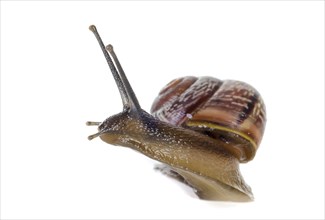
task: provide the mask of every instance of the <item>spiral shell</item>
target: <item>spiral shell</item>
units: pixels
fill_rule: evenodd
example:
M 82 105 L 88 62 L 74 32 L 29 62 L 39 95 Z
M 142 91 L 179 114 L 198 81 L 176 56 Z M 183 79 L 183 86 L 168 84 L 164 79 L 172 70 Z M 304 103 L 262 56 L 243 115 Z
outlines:
M 230 145 L 228 151 L 238 158 L 239 162 L 246 162 L 253 159 L 263 136 L 266 120 L 265 105 L 258 91 L 246 83 L 238 81 L 228 80 L 223 81 L 212 77 L 199 77 L 188 76 L 173 80 L 162 89 L 152 105 L 151 112 L 153 116 L 171 124 L 179 126 L 188 127 L 211 137 L 219 139 Z

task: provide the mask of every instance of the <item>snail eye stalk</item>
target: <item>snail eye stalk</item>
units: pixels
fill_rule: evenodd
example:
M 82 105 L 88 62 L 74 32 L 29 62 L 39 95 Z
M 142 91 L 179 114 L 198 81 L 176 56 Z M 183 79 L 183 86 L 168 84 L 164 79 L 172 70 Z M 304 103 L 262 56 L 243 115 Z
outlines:
M 123 70 L 115 53 L 114 52 L 112 45 L 109 45 L 105 48 L 104 44 L 98 32 L 96 27 L 92 24 L 89 28 L 94 34 L 100 46 L 113 75 L 121 96 L 123 104 L 123 109 L 126 111 L 140 112 L 141 108 L 138 101 L 128 80 Z M 113 58 L 115 63 L 117 67 L 117 69 L 116 68 L 107 50 L 108 50 Z M 118 68 L 119 72 L 117 71 Z

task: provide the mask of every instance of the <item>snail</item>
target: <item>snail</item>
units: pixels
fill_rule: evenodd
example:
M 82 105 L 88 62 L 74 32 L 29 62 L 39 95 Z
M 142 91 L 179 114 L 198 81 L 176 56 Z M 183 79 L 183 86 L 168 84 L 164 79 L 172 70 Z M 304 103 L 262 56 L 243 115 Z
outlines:
M 247 162 L 253 159 L 263 136 L 266 120 L 265 106 L 259 93 L 251 86 L 243 82 L 230 80 L 221 80 L 211 77 L 184 77 L 173 80 L 162 89 L 152 105 L 151 114 L 142 109 L 113 49 L 112 45 L 105 46 L 95 26 L 91 25 L 89 29 L 93 32 L 102 50 L 115 80 L 120 93 L 123 105 L 123 111 L 106 119 L 102 122 L 89 122 L 85 124 L 98 126 L 98 132 L 88 137 L 89 140 L 99 136 L 105 143 L 132 148 L 148 157 L 163 163 L 157 169 L 191 186 L 200 199 L 209 200 L 243 202 L 254 200 L 251 189 L 245 182 L 239 170 L 239 164 Z

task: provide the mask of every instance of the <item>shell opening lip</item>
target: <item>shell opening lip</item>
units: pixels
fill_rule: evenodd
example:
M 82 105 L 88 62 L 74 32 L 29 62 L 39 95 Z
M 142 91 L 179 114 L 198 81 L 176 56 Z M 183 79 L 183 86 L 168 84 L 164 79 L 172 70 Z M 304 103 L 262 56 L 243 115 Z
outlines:
M 215 124 L 207 122 L 200 121 L 200 122 L 189 121 L 185 124 L 190 127 L 192 126 L 196 126 L 199 124 L 200 126 L 204 126 L 209 128 L 213 128 L 215 129 L 233 133 L 239 136 L 248 141 L 255 150 L 257 149 L 257 145 L 252 138 L 245 134 L 239 131 L 237 131 L 233 129 L 227 128 L 224 126 L 222 126 Z M 237 157 L 240 161 L 241 163 L 245 163 L 253 159 L 255 155 L 255 153 L 254 153 L 249 156 L 247 156 L 247 152 L 239 147 L 236 147 L 231 149 L 235 152 L 236 152 Z

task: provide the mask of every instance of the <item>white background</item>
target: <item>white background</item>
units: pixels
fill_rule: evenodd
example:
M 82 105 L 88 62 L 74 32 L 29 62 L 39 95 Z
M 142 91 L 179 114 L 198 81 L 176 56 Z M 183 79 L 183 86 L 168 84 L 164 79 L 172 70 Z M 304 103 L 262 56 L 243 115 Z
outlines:
M 117 218 L 205 218 L 221 219 L 286 218 L 303 219 L 324 218 L 324 1 L 273 1 L 163 2 L 39 2 L 6 2 L 1 2 L 1 218 L 39 218 L 74 219 Z M 256 201 L 249 203 L 208 202 L 197 199 L 191 190 L 153 170 L 155 162 L 132 150 L 108 145 L 99 139 L 88 141 L 87 136 L 96 132 L 96 127 L 85 127 L 86 120 L 100 121 L 122 110 L 122 106 L 118 91 L 94 36 L 88 29 L 89 24 L 96 24 L 105 43 L 112 43 L 143 108 L 148 110 L 159 89 L 172 79 L 185 75 L 210 75 L 222 79 L 236 79 L 248 82 L 260 91 L 266 103 L 268 120 L 264 138 L 253 162 L 241 165 L 241 171 L 246 181 L 253 189 Z

